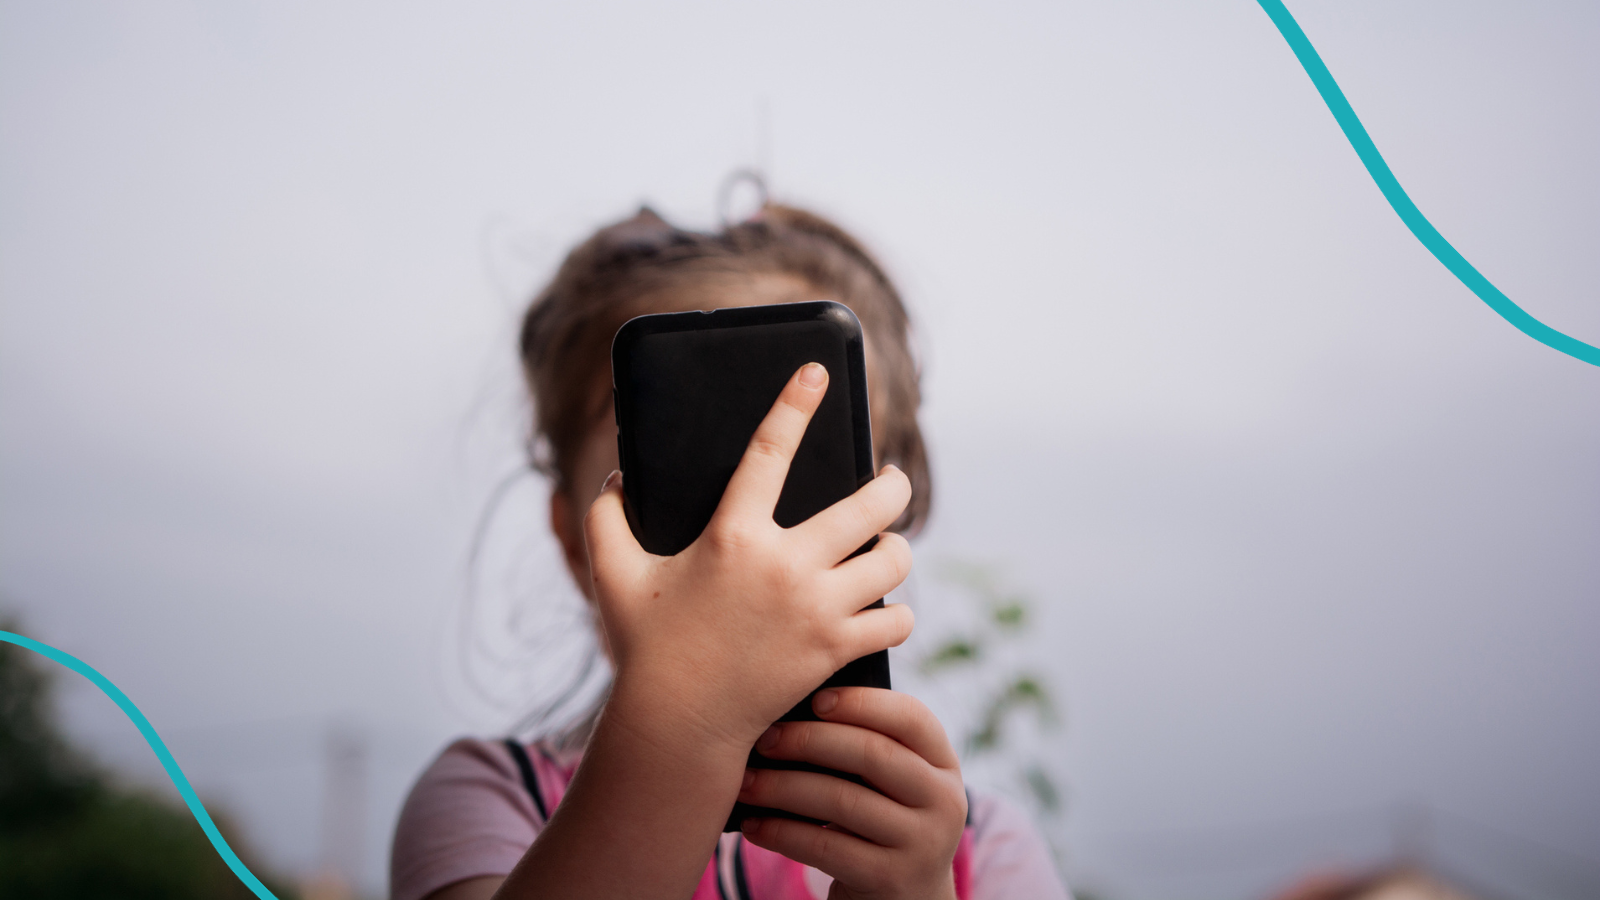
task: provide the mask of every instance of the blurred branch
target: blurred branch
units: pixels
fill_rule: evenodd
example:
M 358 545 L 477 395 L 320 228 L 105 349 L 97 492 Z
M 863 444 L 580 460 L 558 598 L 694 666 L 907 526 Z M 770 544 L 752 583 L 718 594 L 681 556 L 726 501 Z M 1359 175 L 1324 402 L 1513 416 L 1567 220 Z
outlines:
M 1037 763 L 1027 768 L 1024 774 L 1024 778 L 1040 807 L 1047 812 L 1054 813 L 1060 809 L 1061 803 L 1060 792 L 1053 780 L 1043 768 Z
M 994 750 L 1000 743 L 1003 724 L 1011 713 L 1021 708 L 1031 708 L 1042 726 L 1053 727 L 1057 721 L 1054 706 L 1047 692 L 1037 676 L 1025 674 L 1016 677 L 990 701 L 985 708 L 981 727 L 973 734 L 968 737 L 968 748 L 974 753 Z
M 964 680 L 1001 685 L 990 691 L 974 710 L 976 723 L 963 737 L 962 744 L 969 758 L 983 755 L 1003 758 L 1021 752 L 1007 742 L 1010 723 L 1016 714 L 1030 715 L 1043 730 L 1055 727 L 1059 720 L 1055 703 L 1044 676 L 1027 668 L 1015 645 L 1028 634 L 1033 625 L 1030 596 L 1005 585 L 996 567 L 971 561 L 945 559 L 936 568 L 937 578 L 960 589 L 977 608 L 979 615 L 969 627 L 945 638 L 919 660 L 920 669 L 927 675 L 952 677 L 958 672 Z M 1059 812 L 1063 796 L 1042 762 L 1036 759 L 1016 759 L 1015 776 L 1039 812 L 1050 816 Z
M 974 639 L 958 637 L 947 641 L 921 661 L 920 666 L 925 673 L 933 673 L 956 666 L 977 662 L 981 653 L 980 645 Z

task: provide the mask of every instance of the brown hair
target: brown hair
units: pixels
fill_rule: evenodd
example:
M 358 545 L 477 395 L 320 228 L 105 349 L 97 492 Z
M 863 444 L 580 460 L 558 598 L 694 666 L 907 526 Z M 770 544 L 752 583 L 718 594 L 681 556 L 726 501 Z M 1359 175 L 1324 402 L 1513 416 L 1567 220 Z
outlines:
M 519 354 L 535 407 L 535 421 L 528 452 L 533 467 L 554 479 L 556 490 L 567 490 L 574 453 L 609 403 L 609 354 L 612 338 L 623 322 L 640 314 L 716 306 L 715 298 L 758 288 L 764 302 L 829 298 L 850 306 L 862 323 L 868 348 L 869 390 L 875 445 L 880 464 L 893 462 L 910 477 L 914 496 L 893 530 L 912 534 L 923 525 L 931 504 L 931 478 L 916 413 L 920 403 L 920 372 L 911 348 L 909 317 L 899 294 L 879 264 L 855 238 L 827 220 L 803 210 L 767 202 L 752 219 L 711 234 L 675 229 L 646 206 L 631 218 L 603 228 L 572 250 L 524 315 Z

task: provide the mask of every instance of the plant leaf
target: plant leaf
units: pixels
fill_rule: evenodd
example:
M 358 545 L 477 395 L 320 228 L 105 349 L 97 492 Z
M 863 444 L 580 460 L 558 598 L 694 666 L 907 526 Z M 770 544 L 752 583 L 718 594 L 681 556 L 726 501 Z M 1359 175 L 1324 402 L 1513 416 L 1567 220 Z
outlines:
M 977 662 L 981 654 L 981 646 L 976 639 L 958 637 L 949 640 L 922 660 L 921 667 L 924 672 L 931 673 L 954 666 Z
M 1026 770 L 1024 774 L 1025 780 L 1030 790 L 1042 809 L 1050 813 L 1055 813 L 1060 809 L 1061 801 L 1060 793 L 1053 780 L 1039 764 L 1035 763 Z
M 1025 598 L 1013 597 L 992 608 L 992 617 L 995 623 L 1003 628 L 1011 630 L 1019 630 L 1025 625 L 1027 616 L 1027 607 Z

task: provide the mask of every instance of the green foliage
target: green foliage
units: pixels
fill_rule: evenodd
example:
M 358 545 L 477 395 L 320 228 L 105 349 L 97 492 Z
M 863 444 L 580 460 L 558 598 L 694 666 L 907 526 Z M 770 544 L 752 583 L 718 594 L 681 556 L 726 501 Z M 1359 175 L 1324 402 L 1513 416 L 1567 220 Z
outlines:
M 1020 598 L 1014 598 L 999 604 L 993 605 L 992 616 L 996 624 L 1004 628 L 1020 630 L 1025 624 L 1026 614 L 1026 608 L 1025 601 Z
M 186 807 L 150 794 L 121 788 L 94 767 L 62 737 L 50 715 L 51 673 L 36 654 L 15 645 L 0 642 L 0 897 L 18 900 L 190 900 L 245 900 L 254 896 L 226 866 Z M 236 851 L 241 850 L 235 831 L 213 808 L 212 815 Z M 280 900 L 292 900 L 293 891 L 262 877 Z M 12 621 L 0 621 L 0 630 L 19 631 Z
M 1000 745 L 1001 729 L 1009 714 L 1018 709 L 1031 707 L 1041 724 L 1048 726 L 1056 724 L 1054 706 L 1038 677 L 1030 674 L 1023 674 L 1017 676 L 990 700 L 984 711 L 981 726 L 967 738 L 967 745 L 972 752 L 992 750 Z
M 947 668 L 977 661 L 980 655 L 979 645 L 968 639 L 957 638 L 946 642 L 922 660 L 920 664 L 923 671 L 930 674 Z
M 244 900 L 255 896 L 227 867 L 186 809 L 151 795 L 102 789 L 94 799 L 68 816 L 56 816 L 47 825 L 11 830 L 0 840 L 0 896 L 19 898 L 117 898 L 121 900 L 167 900 L 171 898 L 216 898 Z M 268 885 L 283 900 L 290 896 L 284 887 Z
M 48 716 L 48 697 L 51 686 L 50 673 L 32 662 L 32 652 L 8 643 L 0 643 L 0 836 L 26 824 L 36 825 L 76 814 L 92 801 L 98 790 L 98 778 L 88 763 L 59 736 Z M 0 619 L 0 630 L 17 631 L 14 622 Z
M 1024 778 L 1032 794 L 1043 810 L 1050 813 L 1058 812 L 1061 807 L 1061 798 L 1059 790 L 1046 770 L 1036 763 L 1028 767 L 1024 772 Z
M 1026 635 L 1031 625 L 1030 600 L 1025 594 L 1005 589 L 994 568 L 965 561 L 945 561 L 938 570 L 941 579 L 962 588 L 981 613 L 974 627 L 946 639 L 920 661 L 920 668 L 927 675 L 956 678 L 982 677 L 982 682 L 1001 685 L 985 698 L 976 714 L 976 723 L 961 741 L 969 758 L 984 755 L 1004 756 L 1013 752 L 1007 743 L 1007 725 L 1018 715 L 1030 715 L 1041 727 L 1050 728 L 1059 723 L 1055 703 L 1043 676 L 1020 665 L 1015 643 Z M 1016 776 L 1041 813 L 1054 816 L 1062 807 L 1062 794 L 1042 763 L 1036 760 L 1018 760 Z
M 1027 595 L 1002 591 L 1000 579 L 992 567 L 965 561 L 947 560 L 939 568 L 939 575 L 943 581 L 965 588 L 985 610 L 993 625 L 1007 631 L 1023 632 L 1028 624 L 1028 609 L 1030 601 Z

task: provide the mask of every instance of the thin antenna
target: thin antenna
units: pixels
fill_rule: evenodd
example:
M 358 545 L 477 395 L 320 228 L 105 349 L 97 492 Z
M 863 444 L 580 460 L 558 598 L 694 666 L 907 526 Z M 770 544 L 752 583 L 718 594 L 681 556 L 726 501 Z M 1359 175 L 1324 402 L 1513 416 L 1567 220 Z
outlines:
M 767 96 L 763 95 L 756 99 L 756 140 L 754 168 L 767 183 L 771 182 L 773 172 L 770 106 Z
M 324 746 L 325 764 L 321 843 L 321 867 L 305 893 L 308 900 L 347 900 L 354 897 L 365 836 L 368 741 L 363 731 L 348 724 L 334 723 L 327 729 Z

